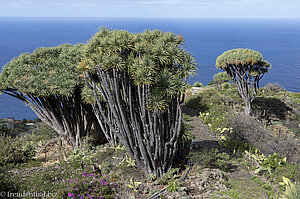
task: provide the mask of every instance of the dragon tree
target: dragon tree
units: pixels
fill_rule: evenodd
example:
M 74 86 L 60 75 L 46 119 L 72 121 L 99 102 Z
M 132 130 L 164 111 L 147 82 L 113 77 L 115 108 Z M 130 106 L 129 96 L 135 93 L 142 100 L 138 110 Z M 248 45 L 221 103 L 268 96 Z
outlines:
M 84 58 L 79 67 L 85 71 L 85 78 L 88 84 L 93 90 L 94 95 L 97 100 L 97 110 L 98 118 L 103 121 L 113 134 L 117 135 L 118 139 L 126 148 L 130 156 L 134 158 L 138 166 L 140 166 L 146 174 L 156 174 L 159 178 L 173 166 L 174 158 L 178 151 L 178 144 L 181 133 L 182 119 L 182 107 L 184 99 L 185 90 L 187 87 L 186 79 L 194 73 L 196 65 L 192 56 L 183 49 L 183 38 L 181 35 L 177 36 L 169 32 L 163 33 L 158 30 L 135 34 L 124 31 L 114 30 L 114 31 L 103 28 L 92 38 L 86 46 L 84 54 Z M 105 101 L 107 107 L 102 105 L 101 101 Z
M 234 49 L 225 52 L 217 58 L 216 63 L 216 67 L 221 69 L 227 73 L 229 77 L 235 84 L 237 88 L 240 95 L 244 101 L 246 106 L 245 109 L 245 114 L 249 115 L 252 113 L 251 104 L 255 98 L 259 87 L 259 82 L 262 78 L 268 71 L 271 66 L 269 62 L 263 60 L 263 56 L 258 52 L 253 50 L 247 49 Z
M 26 53 L 22 54 L 18 57 L 13 59 L 3 67 L 0 77 L 0 90 L 1 92 L 16 98 L 22 101 L 31 108 L 40 119 L 54 129 L 59 135 L 67 140 L 74 148 L 78 148 L 81 142 L 81 138 L 88 137 L 92 129 L 98 138 L 105 137 L 102 133 L 91 104 L 94 99 L 92 92 L 88 92 L 85 85 L 84 79 L 80 78 L 77 66 L 82 57 L 82 49 L 83 45 L 76 45 L 74 46 L 65 44 L 57 47 L 41 48 L 36 49 L 32 54 Z

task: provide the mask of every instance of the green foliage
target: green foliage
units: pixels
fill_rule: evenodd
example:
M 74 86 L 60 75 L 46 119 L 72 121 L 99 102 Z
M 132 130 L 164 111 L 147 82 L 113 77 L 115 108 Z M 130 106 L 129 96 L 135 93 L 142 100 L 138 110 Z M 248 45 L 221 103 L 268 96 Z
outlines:
M 185 120 L 183 120 L 182 125 L 181 134 L 181 138 L 182 138 L 184 142 L 186 142 L 190 141 L 195 138 L 195 136 L 191 130 L 192 128 L 192 126 L 186 123 Z
M 183 103 L 185 92 L 189 86 L 186 79 L 195 73 L 196 65 L 194 58 L 183 48 L 183 37 L 169 32 L 164 33 L 158 30 L 152 31 L 147 31 L 138 34 L 125 31 L 115 30 L 110 30 L 103 28 L 93 36 L 85 47 L 82 60 L 79 65 L 79 69 L 83 71 L 86 78 L 94 92 L 95 97 L 101 101 L 102 99 L 107 102 L 107 106 L 99 103 L 94 107 L 97 111 L 97 118 L 106 123 L 100 126 L 104 132 L 112 132 L 118 136 L 119 140 L 127 149 L 130 155 L 134 158 L 138 165 L 143 167 L 143 171 L 148 174 L 155 172 L 160 177 L 172 167 L 173 161 L 178 149 L 175 145 L 178 143 L 181 127 L 181 104 Z M 166 148 L 162 150 L 158 150 L 163 145 L 167 144 L 174 145 L 171 151 Z M 144 139 L 152 139 L 151 142 L 144 142 Z M 97 97 L 97 92 L 102 95 Z M 165 133 L 170 134 L 165 137 Z
M 235 50 L 230 50 L 225 52 L 217 58 L 216 65 L 217 68 L 225 68 L 231 65 L 234 65 L 238 67 L 249 66 L 250 66 L 250 73 L 254 76 L 259 75 L 259 74 L 268 72 L 268 68 L 272 65 L 266 61 L 262 59 L 264 58 L 262 56 L 259 52 L 249 49 L 233 49 Z
M 230 88 L 231 84 L 228 82 L 226 82 L 222 84 L 222 90 L 226 90 L 226 89 Z
M 258 184 L 259 186 L 266 190 L 270 190 L 268 191 L 272 190 L 272 187 L 268 184 L 260 180 L 257 176 L 253 176 L 252 179 L 252 180 Z
M 228 118 L 230 118 L 231 114 L 232 113 L 225 111 L 228 110 L 226 107 L 222 106 L 215 106 L 209 109 L 211 110 L 204 115 L 204 113 L 200 113 L 199 117 L 204 123 L 204 124 L 208 125 L 210 130 L 215 133 L 218 133 L 218 130 L 216 129 L 220 129 L 227 128 Z
M 225 101 L 225 99 L 216 89 L 212 88 L 204 90 L 203 91 L 195 95 L 192 95 L 185 103 L 186 106 L 199 110 L 201 112 L 206 112 L 211 108 L 218 105 L 224 105 Z
M 282 179 L 282 176 L 284 176 L 288 178 L 294 182 L 297 181 L 299 182 L 300 180 L 300 164 L 290 164 L 286 163 L 284 166 L 278 167 L 275 170 L 270 176 L 269 174 L 269 178 L 274 180 L 274 182 L 278 184 Z
M 193 85 L 193 87 L 203 87 L 203 84 L 197 81 L 197 83 L 196 81 Z
M 164 185 L 168 184 L 169 181 L 173 181 L 177 178 L 179 177 L 179 168 L 171 168 L 168 172 L 164 174 L 162 178 L 157 179 L 155 183 L 157 184 L 161 184 Z
M 9 130 L 7 127 L 6 123 L 5 125 L 1 120 L 0 123 L 0 135 L 4 136 L 8 134 Z
M 81 58 L 82 45 L 76 45 L 74 46 L 66 44 L 56 47 L 44 48 L 38 48 L 31 54 L 24 53 L 18 57 L 13 59 L 7 64 L 3 68 L 0 78 L 2 85 L 0 89 L 6 89 L 13 88 L 24 94 L 31 94 L 37 96 L 42 96 L 57 95 L 68 96 L 72 95 L 77 85 L 85 83 L 79 77 L 79 72 L 75 67 Z
M 194 152 L 190 154 L 192 160 L 202 168 L 217 168 L 224 171 L 228 171 L 230 169 L 230 165 L 229 160 L 232 158 L 226 153 L 222 152 L 222 153 L 217 150 L 219 149 L 212 149 L 210 150 L 204 149 L 198 152 Z
M 87 143 L 86 145 L 83 145 L 78 149 L 73 150 L 71 154 L 69 156 L 67 160 L 69 164 L 71 164 L 74 168 L 79 167 L 82 165 L 80 164 L 84 164 L 84 166 L 89 166 L 93 164 L 94 160 L 95 159 L 97 158 L 99 149 L 102 146 L 91 146 Z
M 225 82 L 231 81 L 230 80 L 230 79 L 226 72 L 221 72 L 214 75 L 214 81 Z
M 0 152 L 0 167 L 11 165 L 14 165 L 24 163 L 32 158 L 35 154 L 35 150 L 31 144 L 30 143 L 26 143 L 24 144 L 21 139 L 17 138 L 13 138 L 8 136 L 4 136 L 0 135 L 0 147 L 1 145 Z
M 239 94 L 237 87 L 233 84 L 229 84 L 228 82 L 223 84 L 227 84 L 229 87 L 225 89 L 222 89 L 222 91 L 218 91 L 225 96 L 226 96 L 227 99 L 229 99 L 236 104 L 237 104 L 241 105 L 243 102 L 243 100 Z
M 283 158 L 278 155 L 278 154 L 275 153 L 270 155 L 263 161 L 263 163 L 261 164 L 263 167 L 270 168 L 274 171 L 275 170 L 279 167 L 286 165 L 286 158 Z
M 199 117 L 204 123 L 204 124 L 208 125 L 211 131 L 215 133 L 215 131 L 216 133 L 218 128 L 227 128 L 229 124 L 227 124 L 232 113 L 231 114 L 230 109 L 227 105 L 226 107 L 227 100 L 223 95 L 214 88 L 212 88 L 204 90 L 196 95 L 192 95 L 185 103 L 186 106 L 196 109 L 200 111 L 199 116 Z
M 128 167 L 136 167 L 136 161 L 127 155 L 126 156 L 122 161 L 122 162 L 119 163 L 121 164 L 125 164 L 127 168 Z
M 217 58 L 216 63 L 216 67 L 221 69 L 226 72 L 229 77 L 234 83 L 237 87 L 240 95 L 244 101 L 246 106 L 245 110 L 245 114 L 248 115 L 252 114 L 251 103 L 255 99 L 259 86 L 259 82 L 263 75 L 268 72 L 268 71 L 271 66 L 267 61 L 263 60 L 262 55 L 258 52 L 253 50 L 247 49 L 236 49 L 230 50 L 225 52 Z
M 153 174 L 149 174 L 149 177 L 148 175 L 149 180 L 154 181 L 158 178 L 157 177 L 155 173 L 151 173 Z
M 86 46 L 84 52 L 84 58 L 79 66 L 80 70 L 95 73 L 94 69 L 100 65 L 104 71 L 114 69 L 121 71 L 128 71 L 135 85 L 152 85 L 149 108 L 152 110 L 164 110 L 167 106 L 168 102 L 175 96 L 182 93 L 187 89 L 188 85 L 184 80 L 189 76 L 193 75 L 196 69 L 194 59 L 191 55 L 182 48 L 183 38 L 175 35 L 169 32 L 163 33 L 159 30 L 151 31 L 146 31 L 143 33 L 135 34 L 125 31 L 115 30 L 113 31 L 103 28 L 95 35 L 94 35 Z
M 115 198 L 116 196 L 118 185 L 114 179 L 108 176 L 99 176 L 92 173 L 88 174 L 87 172 L 83 172 L 79 177 L 73 179 L 65 180 L 65 188 L 58 191 L 57 197 L 60 198 L 111 198 Z
M 86 93 L 84 97 L 81 91 L 86 85 L 82 75 L 76 67 L 82 58 L 83 44 L 74 45 L 64 44 L 56 47 L 42 48 L 37 49 L 31 54 L 25 53 L 13 59 L 3 67 L 0 77 L 0 91 L 16 98 L 26 103 L 37 115 L 41 119 L 56 130 L 59 135 L 67 138 L 73 148 L 77 148 L 80 143 L 80 138 L 87 135 L 91 128 L 97 123 L 95 115 L 92 111 L 92 107 L 89 103 L 94 103 L 96 100 L 91 100 L 92 92 Z
M 143 183 L 139 182 L 138 182 L 133 179 L 133 176 L 130 180 L 130 184 L 127 184 L 127 186 L 133 190 L 135 192 L 139 192 L 138 188 L 140 184 L 141 185 Z
M 245 151 L 255 151 L 255 147 L 252 145 L 243 141 L 234 139 L 229 135 L 225 135 L 225 138 L 219 141 L 219 144 L 227 149 L 236 157 L 243 157 L 245 155 Z
M 256 183 L 263 189 L 267 192 L 269 197 L 272 198 L 275 196 L 275 192 L 273 191 L 273 187 L 268 183 L 267 182 L 263 182 L 263 181 L 258 178 L 260 177 L 254 176 L 253 175 L 252 180 Z
M 21 175 L 14 176 L 15 183 L 18 184 L 19 190 L 20 192 L 27 191 L 33 192 L 36 191 L 40 192 L 47 191 L 54 193 L 58 192 L 60 190 L 66 190 L 67 188 L 66 184 L 66 180 L 73 179 L 78 179 L 81 177 L 81 173 L 83 172 L 79 166 L 69 163 L 70 162 L 61 161 L 60 163 L 53 165 L 49 166 L 46 168 L 42 167 L 38 169 L 38 172 L 26 171 L 31 174 L 25 178 Z M 85 172 L 91 173 L 92 169 L 89 167 L 85 167 Z
M 298 184 L 296 184 L 296 185 L 292 183 L 289 179 L 283 176 L 282 178 L 283 182 L 282 185 L 285 185 L 285 189 L 286 189 L 282 196 L 282 199 L 299 199 L 300 197 L 300 185 Z
M 287 163 L 285 158 L 280 157 L 279 155 L 275 153 L 270 155 L 267 157 L 257 149 L 253 152 L 245 151 L 246 156 L 251 159 L 254 160 L 257 166 L 256 167 L 255 173 L 257 174 L 261 174 L 265 172 L 268 172 L 268 174 L 272 174 L 276 169 L 280 167 L 284 167 Z
M 36 128 L 33 129 L 31 134 L 25 133 L 27 134 L 21 134 L 23 135 L 18 137 L 18 138 L 24 145 L 29 144 L 35 149 L 39 149 L 38 148 L 43 146 L 51 139 L 57 136 L 54 130 L 44 123 L 39 123 Z
M 91 158 L 89 154 L 87 154 L 84 150 L 78 149 L 77 149 L 73 150 L 73 151 L 68 158 L 68 160 L 74 167 L 77 166 L 79 167 L 81 164 L 82 161 L 83 163 L 88 165 L 92 164 Z
M 182 184 L 183 184 L 183 182 L 179 182 L 178 179 L 170 179 L 172 180 L 168 180 L 166 190 L 171 193 L 174 192 L 180 191 L 178 190 L 180 189 Z
M 0 167 L 0 190 L 5 192 L 7 193 L 8 191 L 13 192 L 17 192 L 18 190 L 18 188 L 14 180 L 15 179 L 12 179 L 11 175 L 10 175 L 6 172 L 4 172 L 4 169 Z

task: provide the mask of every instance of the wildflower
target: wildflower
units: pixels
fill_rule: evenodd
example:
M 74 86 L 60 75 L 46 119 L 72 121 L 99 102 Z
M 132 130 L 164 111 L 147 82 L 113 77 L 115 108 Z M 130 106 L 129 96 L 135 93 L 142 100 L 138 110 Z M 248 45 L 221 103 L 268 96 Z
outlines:
M 68 197 L 73 197 L 74 195 L 75 194 L 69 193 L 68 192 Z
M 86 177 L 87 173 L 85 172 L 83 172 L 82 175 L 82 177 Z

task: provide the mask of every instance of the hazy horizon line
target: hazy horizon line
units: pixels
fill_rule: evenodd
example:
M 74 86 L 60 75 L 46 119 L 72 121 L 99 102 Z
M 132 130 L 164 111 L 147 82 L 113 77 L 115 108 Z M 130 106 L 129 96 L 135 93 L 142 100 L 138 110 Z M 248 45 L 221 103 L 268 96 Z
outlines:
M 0 16 L 0 18 L 9 18 L 28 19 L 74 19 L 72 18 L 79 19 L 279 19 L 283 20 L 288 19 L 296 20 L 300 20 L 300 17 L 293 17 L 295 18 L 287 17 L 282 17 L 284 18 L 276 17 L 129 17 L 108 17 L 98 16 L 100 17 L 86 16 L 81 17 L 79 16 Z

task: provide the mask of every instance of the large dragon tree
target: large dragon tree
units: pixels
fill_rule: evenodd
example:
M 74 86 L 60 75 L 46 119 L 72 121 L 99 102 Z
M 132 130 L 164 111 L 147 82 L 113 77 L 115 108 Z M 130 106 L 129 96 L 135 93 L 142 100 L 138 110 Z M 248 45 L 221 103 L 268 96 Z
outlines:
M 83 101 L 93 102 L 92 91 L 89 96 L 85 88 L 85 95 L 83 99 L 82 92 L 85 84 L 83 78 L 80 78 L 77 66 L 82 57 L 82 49 L 83 45 L 76 45 L 74 46 L 65 44 L 57 47 L 41 48 L 36 49 L 32 54 L 25 53 L 13 59 L 3 67 L 0 77 L 0 90 L 1 92 L 16 98 L 22 101 L 32 109 L 39 118 L 55 130 L 59 135 L 63 137 L 75 148 L 79 147 L 82 137 L 88 137 L 92 128 L 98 133 L 98 137 L 102 135 L 98 122 L 92 109 L 92 105 Z
M 160 177 L 172 167 L 174 158 L 178 150 L 178 143 L 181 131 L 182 119 L 182 104 L 183 104 L 187 78 L 194 73 L 195 69 L 194 59 L 182 47 L 183 39 L 181 35 L 177 36 L 169 32 L 165 33 L 158 31 L 146 31 L 140 34 L 135 34 L 117 30 L 113 31 L 103 28 L 90 40 L 85 49 L 84 53 L 85 57 L 80 65 L 84 71 L 89 85 L 93 90 L 95 96 L 98 101 L 97 106 L 97 111 L 99 119 L 107 124 L 111 132 L 115 134 L 126 148 L 128 152 L 136 161 L 146 174 L 155 174 Z M 107 107 L 103 106 L 98 99 L 103 100 L 107 102 Z
M 247 49 L 234 49 L 225 52 L 217 58 L 216 63 L 216 67 L 221 69 L 227 73 L 229 77 L 235 84 L 241 96 L 244 101 L 246 106 L 245 110 L 245 114 L 250 115 L 252 111 L 251 106 L 252 101 L 255 99 L 259 86 L 259 82 L 261 79 L 271 66 L 269 62 L 263 60 L 263 56 L 258 52 L 253 50 Z

